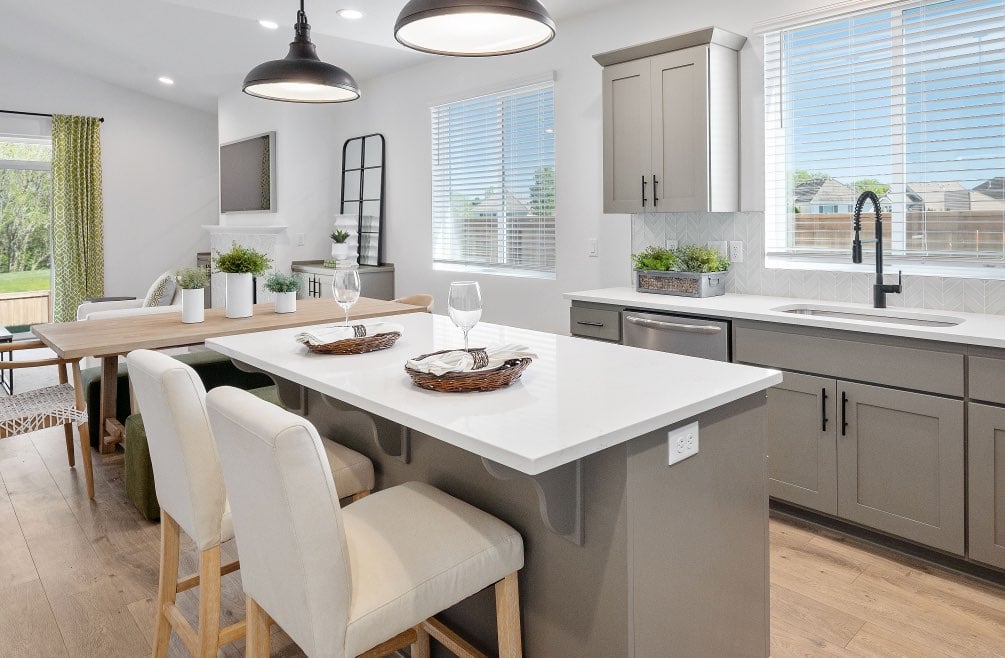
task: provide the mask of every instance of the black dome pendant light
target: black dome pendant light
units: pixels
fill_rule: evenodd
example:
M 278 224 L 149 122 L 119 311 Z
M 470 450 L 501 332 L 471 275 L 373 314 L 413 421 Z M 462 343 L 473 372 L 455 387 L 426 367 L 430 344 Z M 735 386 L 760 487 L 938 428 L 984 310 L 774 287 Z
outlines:
M 539 0 L 410 0 L 401 11 L 395 26 L 394 35 L 399 42 L 412 49 L 435 54 L 478 57 L 512 54 L 536 48 L 549 42 L 555 37 L 556 25 Z
M 336 66 L 324 62 L 318 57 L 315 46 L 310 39 L 310 29 L 304 9 L 304 0 L 301 0 L 295 27 L 295 36 L 285 59 L 269 61 L 257 66 L 248 73 L 243 84 L 243 91 L 250 95 L 271 100 L 306 103 L 335 103 L 357 100 L 360 96 L 360 91 L 357 83 L 348 72 Z

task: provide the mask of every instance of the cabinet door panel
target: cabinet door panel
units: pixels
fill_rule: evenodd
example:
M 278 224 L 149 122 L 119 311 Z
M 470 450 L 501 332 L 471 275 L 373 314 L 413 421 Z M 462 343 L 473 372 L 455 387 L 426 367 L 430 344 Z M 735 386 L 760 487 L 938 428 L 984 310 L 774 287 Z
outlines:
M 934 396 L 843 382 L 838 385 L 838 513 L 841 517 L 959 555 L 964 553 L 964 443 L 963 402 Z
M 831 379 L 785 372 L 783 383 L 767 391 L 767 429 L 769 445 L 769 492 L 772 497 L 830 514 L 837 514 L 837 462 L 835 438 L 835 409 L 836 381 Z
M 604 167 L 604 211 L 611 213 L 627 213 L 652 212 L 651 167 L 651 138 L 652 128 L 650 100 L 651 88 L 651 63 L 646 59 L 605 67 L 603 75 Z M 647 181 L 643 197 L 643 180 Z
M 658 181 L 658 202 L 654 201 L 655 212 L 696 211 L 709 210 L 708 109 L 708 47 L 700 46 L 666 54 L 652 58 L 653 89 L 652 94 L 653 137 L 652 152 L 653 171 Z
M 981 404 L 969 404 L 968 451 L 969 455 L 969 554 L 972 559 L 1005 569 L 1005 409 Z

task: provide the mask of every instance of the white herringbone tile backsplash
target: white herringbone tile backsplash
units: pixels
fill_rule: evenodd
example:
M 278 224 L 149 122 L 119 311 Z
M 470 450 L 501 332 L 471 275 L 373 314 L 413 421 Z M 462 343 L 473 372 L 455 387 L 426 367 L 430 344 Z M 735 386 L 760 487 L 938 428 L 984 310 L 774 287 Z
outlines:
M 727 291 L 739 293 L 817 299 L 828 301 L 870 303 L 874 275 L 869 273 L 834 272 L 803 270 L 769 269 L 764 266 L 764 216 L 762 212 L 743 212 L 739 213 L 676 213 L 633 215 L 632 220 L 632 249 L 634 254 L 651 245 L 665 245 L 667 239 L 675 239 L 681 244 L 705 244 L 711 241 L 730 240 L 744 241 L 745 262 L 733 264 L 727 279 Z M 904 276 L 904 293 L 887 297 L 890 306 L 933 309 L 976 313 L 1005 314 L 1005 280 L 972 279 L 924 276 Z M 890 281 L 895 275 L 895 270 L 889 268 Z

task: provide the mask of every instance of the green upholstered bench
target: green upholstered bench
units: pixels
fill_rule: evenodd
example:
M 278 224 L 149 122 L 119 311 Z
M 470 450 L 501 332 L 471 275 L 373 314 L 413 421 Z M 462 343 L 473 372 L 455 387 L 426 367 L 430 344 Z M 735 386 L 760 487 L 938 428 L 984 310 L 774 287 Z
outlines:
M 246 389 L 258 388 L 272 385 L 270 378 L 264 374 L 243 372 L 233 365 L 229 358 L 219 353 L 207 350 L 175 356 L 178 360 L 193 367 L 199 375 L 207 390 L 224 384 Z M 98 440 L 100 405 L 100 389 L 101 367 L 84 369 L 81 374 L 87 408 L 89 433 L 92 447 L 98 447 Z M 116 416 L 120 422 L 125 422 L 131 413 L 128 378 L 125 364 L 120 364 L 118 371 L 118 387 Z
M 157 520 L 160 516 L 160 510 L 156 495 L 147 439 L 141 415 L 137 413 L 129 416 L 125 423 L 125 485 L 126 495 L 144 517 L 150 520 Z M 250 392 L 263 399 L 282 407 L 276 386 L 272 385 L 249 390 Z

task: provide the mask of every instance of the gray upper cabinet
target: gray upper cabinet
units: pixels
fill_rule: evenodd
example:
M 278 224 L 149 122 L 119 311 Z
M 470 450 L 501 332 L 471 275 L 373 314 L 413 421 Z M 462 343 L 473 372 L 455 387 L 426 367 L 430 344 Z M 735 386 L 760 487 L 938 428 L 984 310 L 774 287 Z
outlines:
M 769 492 L 771 496 L 832 515 L 837 513 L 837 471 L 835 405 L 836 383 L 834 379 L 785 372 L 783 383 L 767 390 L 767 426 L 769 441 Z
M 739 145 L 738 52 L 746 38 L 714 27 L 701 31 L 594 56 L 603 65 L 604 151 L 604 212 L 625 213 L 697 211 L 728 212 L 739 210 Z
M 964 436 L 964 403 L 959 400 L 854 383 L 838 382 L 838 411 L 838 513 L 841 517 L 958 555 L 964 555 L 965 491 Z
M 1005 409 L 988 405 L 971 403 L 969 409 L 968 450 L 969 470 L 969 555 L 973 559 L 1005 570 Z

